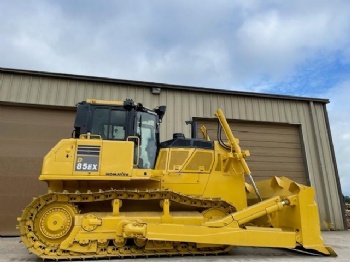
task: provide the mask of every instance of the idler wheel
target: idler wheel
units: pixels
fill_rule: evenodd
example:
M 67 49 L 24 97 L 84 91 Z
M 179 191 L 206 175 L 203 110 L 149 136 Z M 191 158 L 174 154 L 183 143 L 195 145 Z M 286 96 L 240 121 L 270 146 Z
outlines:
M 49 244 L 59 244 L 70 232 L 73 227 L 74 223 L 74 217 L 76 213 L 74 207 L 68 204 L 58 203 L 54 203 L 52 204 L 42 208 L 44 209 L 39 211 L 35 219 L 35 230 L 38 236 L 44 243 Z

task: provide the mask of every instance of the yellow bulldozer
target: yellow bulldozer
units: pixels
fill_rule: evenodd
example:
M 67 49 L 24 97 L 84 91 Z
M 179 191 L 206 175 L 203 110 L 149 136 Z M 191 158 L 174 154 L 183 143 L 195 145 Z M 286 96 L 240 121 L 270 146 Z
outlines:
M 89 99 L 78 104 L 72 137 L 61 141 L 45 156 L 39 180 L 48 182 L 48 193 L 34 199 L 23 211 L 22 216 L 18 218 L 18 227 L 22 241 L 29 251 L 44 259 L 65 260 L 70 259 L 165 256 L 174 255 L 205 255 L 227 253 L 235 246 L 270 247 L 296 249 L 305 252 L 336 256 L 332 248 L 325 246 L 320 233 L 318 209 L 314 199 L 314 189 L 294 182 L 284 177 L 274 177 L 267 181 L 254 182 L 245 159 L 249 156 L 249 151 L 241 150 L 238 139 L 234 137 L 222 111 L 218 109 L 215 115 L 220 123 L 217 141 L 211 141 L 205 133 L 203 139 L 185 138 L 183 134 L 176 133 L 171 140 L 160 142 L 159 128 L 166 110 L 164 105 L 151 110 L 129 99 L 121 102 Z M 227 135 L 224 140 L 220 133 Z

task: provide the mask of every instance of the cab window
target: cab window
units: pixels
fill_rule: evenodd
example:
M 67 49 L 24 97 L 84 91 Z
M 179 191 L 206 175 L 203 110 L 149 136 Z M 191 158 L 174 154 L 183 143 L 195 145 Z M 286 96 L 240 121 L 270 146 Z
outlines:
M 157 120 L 157 116 L 149 113 L 141 112 L 137 112 L 136 130 L 136 134 L 140 137 L 140 156 L 139 167 L 144 168 L 154 168 L 155 160 L 157 151 L 156 134 Z
M 106 108 L 95 108 L 92 119 L 91 133 L 94 134 L 100 135 L 102 139 L 113 140 L 125 140 L 126 132 L 125 128 L 126 124 L 126 112 L 121 110 L 117 110 Z

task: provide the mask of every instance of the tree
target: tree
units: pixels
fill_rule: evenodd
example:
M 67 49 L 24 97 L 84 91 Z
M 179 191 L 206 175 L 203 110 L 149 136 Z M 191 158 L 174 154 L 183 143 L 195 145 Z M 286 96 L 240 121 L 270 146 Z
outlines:
M 344 199 L 345 203 L 349 203 L 350 205 L 350 196 L 344 196 Z

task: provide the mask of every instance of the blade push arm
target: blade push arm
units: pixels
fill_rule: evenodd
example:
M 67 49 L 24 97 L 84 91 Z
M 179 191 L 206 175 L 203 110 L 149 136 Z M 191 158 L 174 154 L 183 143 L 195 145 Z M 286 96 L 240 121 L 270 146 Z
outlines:
M 235 138 L 233 134 L 221 109 L 218 109 L 215 114 L 219 121 L 221 126 L 223 129 L 229 142 L 231 149 L 231 151 L 234 151 L 234 155 L 240 162 L 244 170 L 246 175 L 250 175 L 252 173 L 251 172 L 245 160 L 245 157 L 250 156 L 249 151 L 242 151 L 238 143 L 238 139 Z

